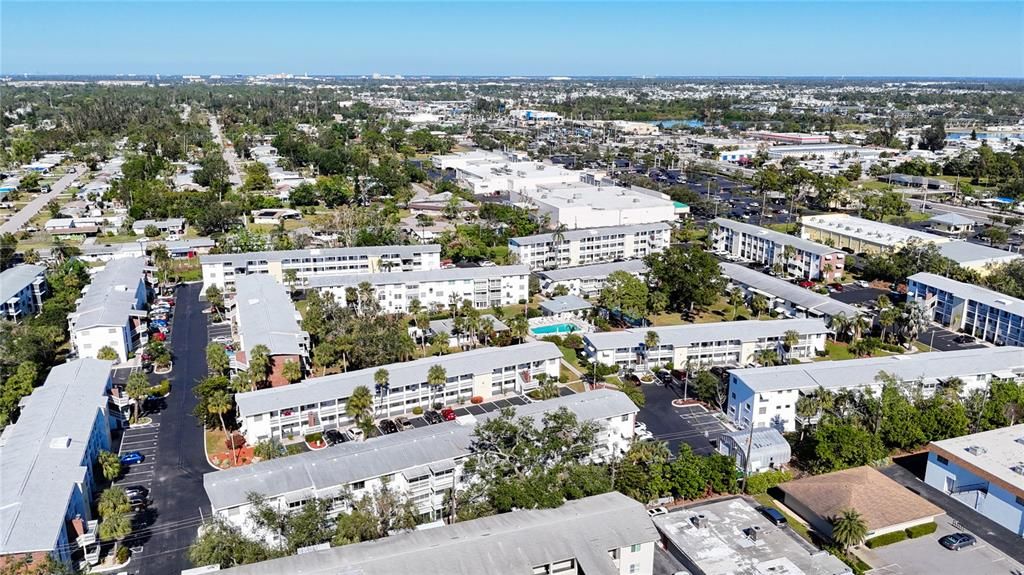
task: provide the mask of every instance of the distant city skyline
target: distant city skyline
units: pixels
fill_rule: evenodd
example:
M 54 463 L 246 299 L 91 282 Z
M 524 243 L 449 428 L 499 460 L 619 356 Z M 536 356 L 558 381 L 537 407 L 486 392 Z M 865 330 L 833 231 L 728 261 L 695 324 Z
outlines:
M 416 2 L 25 2 L 4 0 L 0 13 L 0 73 L 7 75 L 114 75 L 263 74 L 451 76 L 847 77 L 1024 78 L 1024 2 L 717 2 L 590 3 Z

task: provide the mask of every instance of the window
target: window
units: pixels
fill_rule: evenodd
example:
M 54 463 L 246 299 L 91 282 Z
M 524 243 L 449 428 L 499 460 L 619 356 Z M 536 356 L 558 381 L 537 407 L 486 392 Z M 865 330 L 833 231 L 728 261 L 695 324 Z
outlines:
M 758 414 L 761 415 L 765 415 L 767 410 L 767 408 L 765 407 L 760 407 L 759 410 Z
M 621 421 L 624 422 L 628 421 L 630 416 L 631 415 L 626 414 L 626 415 L 621 416 Z
M 938 462 L 942 465 L 946 466 L 949 462 L 948 459 L 942 456 L 937 455 L 936 458 Z
M 630 549 L 632 553 L 636 553 L 640 551 L 642 546 L 641 544 L 633 544 Z
M 639 573 L 640 571 L 640 565 L 637 563 L 631 563 L 629 567 L 629 572 L 630 574 Z
M 1019 505 L 1024 506 L 1024 497 L 1018 496 L 1016 496 L 1015 501 L 1017 505 Z
M 359 481 L 352 483 L 352 485 L 351 486 L 353 490 L 357 490 L 362 489 L 365 487 L 365 481 Z

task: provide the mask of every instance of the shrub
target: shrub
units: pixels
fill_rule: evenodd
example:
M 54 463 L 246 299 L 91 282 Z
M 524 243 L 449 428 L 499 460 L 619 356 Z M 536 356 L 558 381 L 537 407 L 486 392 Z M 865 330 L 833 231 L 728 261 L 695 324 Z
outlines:
M 548 335 L 540 339 L 543 341 L 553 343 L 558 346 L 563 346 L 563 338 L 557 335 Z
M 792 479 L 792 475 L 789 471 L 781 470 L 770 470 L 750 475 L 747 479 L 747 489 L 750 494 L 762 494 L 781 483 L 787 482 Z
M 239 449 L 245 446 L 245 438 L 238 434 L 232 434 L 229 438 L 225 439 L 225 447 L 228 449 Z
M 323 438 L 321 432 L 311 433 L 306 435 L 304 440 L 308 443 L 316 443 L 321 442 Z
M 623 392 L 628 397 L 629 397 L 638 408 L 643 408 L 646 401 L 645 395 L 640 388 L 624 381 L 622 384 L 617 386 L 619 390 Z
M 118 564 L 122 564 L 128 561 L 130 554 L 130 549 L 126 546 L 120 546 L 116 556 L 116 560 Z
M 560 384 L 564 384 L 568 383 L 569 379 L 567 375 L 563 373 L 561 375 L 560 373 L 558 380 Z
M 538 401 L 543 400 L 543 397 L 539 390 L 535 389 L 530 391 L 525 394 L 532 399 Z
M 895 531 L 890 533 L 884 534 L 867 540 L 865 543 L 867 547 L 872 549 L 883 546 L 899 542 L 908 538 L 906 531 Z
M 483 402 L 484 398 L 481 396 L 473 396 L 470 401 L 473 404 L 479 404 Z
M 148 393 L 159 397 L 165 397 L 170 393 L 171 385 L 170 381 L 165 379 L 161 381 L 158 385 L 152 386 L 149 388 Z
M 912 539 L 931 534 L 937 530 L 937 524 L 934 522 L 924 524 L 915 526 L 905 529 L 905 532 L 908 538 Z
M 540 317 L 544 314 L 538 309 L 530 308 L 528 308 L 527 313 L 527 318 L 529 319 L 539 317 Z
M 286 451 L 288 455 L 296 455 L 304 452 L 304 449 L 301 444 L 290 444 L 286 447 Z
M 413 414 L 418 416 L 423 414 L 424 410 L 421 406 L 415 406 L 412 410 Z

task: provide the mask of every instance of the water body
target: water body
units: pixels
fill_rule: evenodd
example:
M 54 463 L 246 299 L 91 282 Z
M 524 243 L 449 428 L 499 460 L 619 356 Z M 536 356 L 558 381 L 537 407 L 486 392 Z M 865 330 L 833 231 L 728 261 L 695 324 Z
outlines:
M 705 124 L 701 120 L 661 120 L 646 122 L 667 129 L 680 125 L 690 128 L 703 128 Z
M 1000 132 L 986 133 L 980 132 L 976 134 L 978 140 L 992 140 L 1015 139 L 1024 139 L 1024 133 L 1016 132 Z M 970 133 L 959 133 L 948 133 L 946 139 L 955 141 L 962 140 L 967 140 L 971 137 Z

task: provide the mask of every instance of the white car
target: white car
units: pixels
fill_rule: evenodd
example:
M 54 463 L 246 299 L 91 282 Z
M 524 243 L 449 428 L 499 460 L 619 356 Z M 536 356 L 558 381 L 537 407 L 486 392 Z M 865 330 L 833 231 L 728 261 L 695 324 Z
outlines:
M 644 430 L 640 431 L 636 431 L 635 435 L 637 441 L 651 441 L 654 439 L 654 435 L 649 431 Z
M 214 343 L 223 344 L 228 344 L 233 343 L 232 337 L 226 336 L 218 336 L 210 340 Z
M 355 441 L 361 440 L 364 434 L 362 430 L 356 427 L 352 427 L 346 432 L 350 440 Z
M 637 432 L 648 432 L 648 430 L 646 424 L 640 421 L 636 422 L 634 426 L 634 430 Z
M 646 510 L 651 518 L 655 517 L 668 514 L 668 510 L 664 507 L 660 506 Z

